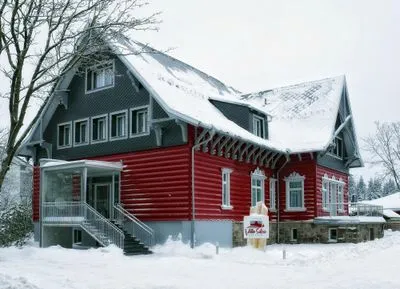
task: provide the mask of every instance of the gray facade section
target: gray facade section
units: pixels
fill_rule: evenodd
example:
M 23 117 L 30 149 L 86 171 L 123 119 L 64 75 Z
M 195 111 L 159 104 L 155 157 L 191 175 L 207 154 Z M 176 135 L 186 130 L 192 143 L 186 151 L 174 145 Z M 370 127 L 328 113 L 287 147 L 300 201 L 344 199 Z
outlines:
M 250 120 L 252 116 L 248 107 L 238 105 L 229 103 L 212 100 L 212 104 L 219 110 L 230 120 L 234 122 L 243 128 L 247 130 L 251 130 L 251 124 Z
M 40 226 L 39 222 L 33 222 L 34 228 L 34 240 L 35 242 L 39 242 L 40 238 Z
M 195 221 L 195 235 L 196 245 L 200 245 L 206 243 L 211 243 L 215 244 L 218 242 L 221 247 L 232 247 L 232 221 Z M 168 222 L 160 221 L 158 222 L 145 222 L 156 232 L 155 240 L 157 244 L 163 244 L 168 238 L 177 239 L 180 235 L 184 243 L 189 243 L 191 238 L 191 221 L 184 221 Z
M 322 166 L 334 169 L 342 172 L 347 174 L 349 173 L 349 169 L 345 167 L 345 163 L 344 160 L 338 158 L 329 154 L 330 153 L 326 153 L 326 154 L 322 156 L 318 156 L 317 160 L 317 164 Z
M 148 135 L 134 137 L 125 139 L 61 149 L 57 149 L 57 125 L 61 123 L 88 118 L 90 123 L 90 117 L 106 114 L 123 110 L 128 110 L 128 130 L 131 119 L 128 109 L 153 104 L 153 110 L 149 113 L 156 118 L 166 118 L 168 116 L 159 104 L 155 101 L 150 101 L 150 95 L 143 86 L 138 86 L 134 79 L 129 75 L 126 67 L 118 59 L 114 59 L 115 63 L 115 70 L 114 87 L 101 90 L 89 93 L 85 93 L 85 75 L 79 74 L 75 75 L 69 87 L 68 105 L 59 104 L 48 125 L 44 132 L 44 140 L 52 144 L 52 158 L 63 159 L 69 160 L 95 156 L 108 155 L 150 149 L 158 147 L 154 129 L 150 128 L 150 134 Z M 162 128 L 162 142 L 161 146 L 172 146 L 184 144 L 181 129 L 176 123 L 172 122 Z M 89 124 L 89 136 L 91 133 L 91 129 Z
M 59 245 L 65 248 L 72 248 L 72 227 L 60 227 L 44 226 L 43 229 L 43 247 L 47 247 L 57 245 Z

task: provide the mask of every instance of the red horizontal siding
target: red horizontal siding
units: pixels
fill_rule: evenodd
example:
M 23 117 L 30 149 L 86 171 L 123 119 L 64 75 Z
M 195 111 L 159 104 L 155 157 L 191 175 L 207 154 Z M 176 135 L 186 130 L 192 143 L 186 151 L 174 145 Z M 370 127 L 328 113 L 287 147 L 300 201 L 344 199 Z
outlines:
M 190 147 L 185 145 L 180 147 L 165 148 L 100 157 L 94 158 L 98 160 L 109 161 L 122 161 L 124 167 L 121 177 L 121 201 L 128 210 L 142 220 L 147 221 L 161 220 L 165 221 L 172 220 L 190 220 L 191 194 L 190 173 L 191 169 L 190 165 L 191 155 Z
M 39 210 L 40 182 L 40 168 L 39 166 L 35 166 L 33 169 L 33 192 L 32 203 L 33 217 L 33 221 L 35 222 L 39 221 Z
M 348 174 L 332 169 L 318 165 L 317 167 L 316 174 L 316 186 L 317 190 L 316 201 L 317 206 L 316 215 L 319 216 L 329 216 L 330 214 L 329 212 L 323 211 L 322 206 L 322 179 L 325 174 L 330 178 L 336 177 L 334 178 L 337 180 L 342 179 L 344 183 L 345 181 L 344 190 L 344 203 L 347 204 L 349 200 L 348 195 L 348 178 L 349 178 Z M 337 213 L 339 214 L 337 215 L 348 215 L 348 209 L 346 205 L 344 206 L 345 210 L 342 214 Z
M 207 220 L 207 219 L 220 220 L 224 219 L 229 220 L 242 220 L 244 215 L 248 215 L 251 203 L 251 172 L 258 167 L 249 163 L 236 161 L 208 153 L 197 151 L 195 155 L 195 215 L 196 219 Z M 230 176 L 230 198 L 233 208 L 230 210 L 225 210 L 221 208 L 222 202 L 222 168 L 228 168 L 233 170 Z M 269 206 L 269 177 L 271 177 L 271 169 L 259 168 L 263 169 L 267 177 L 265 184 L 265 197 L 266 205 Z
M 316 206 L 315 197 L 316 197 L 315 190 L 316 162 L 310 154 L 305 154 L 300 157 L 296 155 L 291 156 L 291 159 L 280 172 L 280 184 L 279 182 L 280 190 L 280 221 L 294 220 L 296 221 L 313 219 L 315 216 L 315 210 Z M 295 172 L 305 177 L 304 182 L 304 205 L 307 211 L 301 212 L 288 212 L 285 210 L 286 206 L 286 184 L 284 178 Z

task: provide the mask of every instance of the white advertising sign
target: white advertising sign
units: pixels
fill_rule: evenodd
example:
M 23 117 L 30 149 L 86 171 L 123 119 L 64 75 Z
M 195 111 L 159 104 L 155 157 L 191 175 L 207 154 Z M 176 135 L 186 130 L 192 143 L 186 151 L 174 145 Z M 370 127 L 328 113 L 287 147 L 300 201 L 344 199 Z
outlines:
M 249 239 L 263 238 L 265 239 L 269 238 L 269 218 L 268 216 L 260 215 L 252 215 L 248 216 L 245 216 L 243 221 L 244 227 L 244 238 Z

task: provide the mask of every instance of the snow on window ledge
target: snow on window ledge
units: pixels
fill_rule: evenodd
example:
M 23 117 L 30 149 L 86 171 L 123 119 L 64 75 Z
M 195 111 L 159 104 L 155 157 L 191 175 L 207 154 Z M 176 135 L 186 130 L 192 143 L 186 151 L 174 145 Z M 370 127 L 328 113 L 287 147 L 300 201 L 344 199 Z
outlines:
M 229 205 L 230 206 L 225 205 L 221 205 L 221 209 L 226 210 L 232 210 L 233 208 L 233 206 Z

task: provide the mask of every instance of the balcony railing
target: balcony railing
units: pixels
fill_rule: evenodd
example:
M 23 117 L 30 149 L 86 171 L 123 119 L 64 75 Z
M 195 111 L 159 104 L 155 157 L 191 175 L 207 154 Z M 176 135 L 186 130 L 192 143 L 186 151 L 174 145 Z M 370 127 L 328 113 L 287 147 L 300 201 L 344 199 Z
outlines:
M 89 234 L 101 244 L 105 246 L 113 244 L 123 249 L 124 245 L 124 232 L 116 226 L 92 207 L 86 203 L 82 202 L 45 202 L 42 206 L 41 216 L 43 224 L 52 225 L 73 225 L 80 226 Z
M 328 214 L 331 216 L 339 215 L 360 216 L 383 216 L 383 207 L 381 206 L 362 203 L 327 203 L 323 204 L 318 202 L 318 215 L 321 216 Z
M 125 228 L 128 233 L 135 237 L 145 245 L 149 247 L 154 246 L 154 232 L 152 228 L 151 228 L 125 209 L 119 204 L 115 204 L 113 208 L 114 217 L 113 219 L 121 226 Z

